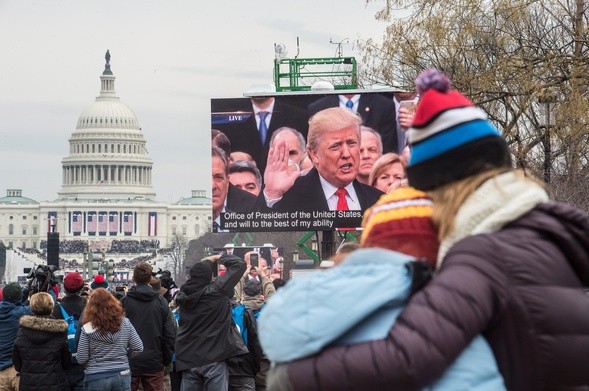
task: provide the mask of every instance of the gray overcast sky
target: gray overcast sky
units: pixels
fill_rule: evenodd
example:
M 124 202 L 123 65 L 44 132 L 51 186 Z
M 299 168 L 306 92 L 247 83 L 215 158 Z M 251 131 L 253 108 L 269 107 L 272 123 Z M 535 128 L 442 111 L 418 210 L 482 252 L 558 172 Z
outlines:
M 39 201 L 55 199 L 61 187 L 61 158 L 68 156 L 68 140 L 82 111 L 93 102 L 100 90 L 100 76 L 104 67 L 104 53 L 109 49 L 117 94 L 136 114 L 147 140 L 147 148 L 154 163 L 153 181 L 158 200 L 169 202 L 189 196 L 192 189 L 205 189 L 210 197 L 210 161 L 208 149 L 210 137 L 210 98 L 239 97 L 252 85 L 272 82 L 274 43 L 285 43 L 292 58 L 296 53 L 296 37 L 300 38 L 300 57 L 327 57 L 335 55 L 337 47 L 328 42 L 349 38 L 351 42 L 343 47 L 344 55 L 357 55 L 355 44 L 356 39 L 381 38 L 387 25 L 374 20 L 374 15 L 381 4 L 365 4 L 364 0 L 277 0 L 235 1 L 67 0 L 46 1 L 18 0 L 0 0 L 0 197 L 5 196 L 7 188 L 23 189 L 23 195 Z

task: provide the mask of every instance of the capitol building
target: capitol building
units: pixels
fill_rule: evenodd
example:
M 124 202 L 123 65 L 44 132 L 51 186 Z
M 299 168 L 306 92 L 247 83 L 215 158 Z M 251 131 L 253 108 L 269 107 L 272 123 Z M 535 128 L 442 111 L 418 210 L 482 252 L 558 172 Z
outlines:
M 169 248 L 180 240 L 185 243 L 201 236 L 211 230 L 211 199 L 207 198 L 205 190 L 193 190 L 191 195 L 172 204 L 158 201 L 152 185 L 152 169 L 154 164 L 147 151 L 145 138 L 135 114 L 125 103 L 121 102 L 115 91 L 115 77 L 110 67 L 110 55 L 107 51 L 105 68 L 100 78 L 101 86 L 99 95 L 79 116 L 76 127 L 69 139 L 69 155 L 61 159 L 62 183 L 55 200 L 39 202 L 26 197 L 22 189 L 7 188 L 6 197 L 0 197 L 0 240 L 8 249 L 20 249 L 23 253 L 45 251 L 48 232 L 58 232 L 60 241 L 60 254 L 71 252 L 72 257 L 79 257 L 79 244 L 83 243 L 92 251 L 123 253 L 133 248 L 136 254 L 138 248 L 148 250 Z M 77 244 L 74 249 L 68 250 L 68 244 Z

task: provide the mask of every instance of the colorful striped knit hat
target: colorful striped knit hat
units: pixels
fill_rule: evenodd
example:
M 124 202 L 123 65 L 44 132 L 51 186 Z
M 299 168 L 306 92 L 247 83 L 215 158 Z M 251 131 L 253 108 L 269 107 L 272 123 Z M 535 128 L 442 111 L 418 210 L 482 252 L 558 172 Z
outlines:
M 416 80 L 416 86 L 420 96 L 412 126 L 408 131 L 408 139 L 411 146 L 411 157 L 406 171 L 410 186 L 423 190 L 431 190 L 441 186 L 493 168 L 511 167 L 511 156 L 506 143 L 496 128 L 488 121 L 485 112 L 476 106 L 467 98 L 459 92 L 451 89 L 451 81 L 442 73 L 433 69 L 427 69 L 420 74 Z
M 431 219 L 432 215 L 432 201 L 426 193 L 409 187 L 397 189 L 383 196 L 370 208 L 366 210 L 362 223 L 363 229 L 361 240 L 361 247 L 376 247 L 388 249 L 416 257 L 418 259 L 426 259 L 432 268 L 435 269 L 439 243 L 436 230 Z

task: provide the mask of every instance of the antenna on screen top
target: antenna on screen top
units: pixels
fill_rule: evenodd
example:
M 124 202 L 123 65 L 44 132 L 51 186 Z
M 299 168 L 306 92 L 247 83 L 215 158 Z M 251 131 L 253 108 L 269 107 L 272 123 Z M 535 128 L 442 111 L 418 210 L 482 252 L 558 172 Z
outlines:
M 298 36 L 297 38 L 297 53 L 294 58 L 296 59 L 296 57 L 297 59 L 300 53 L 299 38 Z
M 330 37 L 330 44 L 332 44 L 337 45 L 336 54 L 338 58 L 342 58 L 343 56 L 343 44 L 349 44 L 349 38 L 346 38 L 339 42 L 334 42 Z

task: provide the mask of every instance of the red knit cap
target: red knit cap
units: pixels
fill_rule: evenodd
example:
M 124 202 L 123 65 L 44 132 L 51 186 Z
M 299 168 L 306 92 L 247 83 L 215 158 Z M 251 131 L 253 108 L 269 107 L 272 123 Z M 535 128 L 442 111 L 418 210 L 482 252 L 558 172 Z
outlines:
M 84 285 L 84 281 L 81 275 L 77 272 L 68 272 L 64 278 L 63 283 L 65 291 L 72 293 L 80 291 Z
M 413 188 L 408 187 L 397 189 L 390 193 L 383 195 L 378 202 L 365 212 L 362 224 L 364 228 L 361 239 L 361 247 L 378 247 L 392 250 L 413 256 L 419 259 L 423 258 L 427 260 L 431 267 L 435 269 L 439 243 L 436 230 L 431 219 L 432 215 L 432 201 L 427 194 Z

